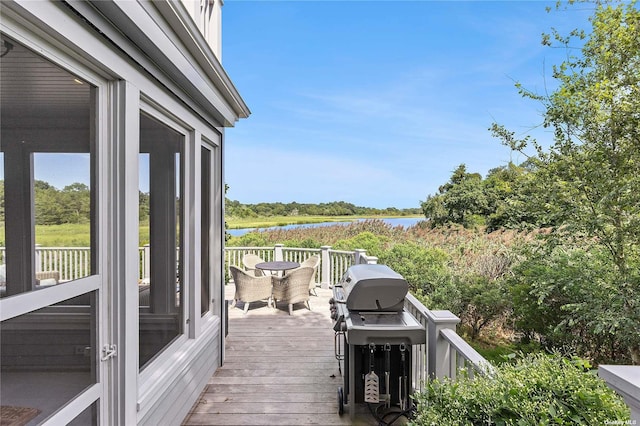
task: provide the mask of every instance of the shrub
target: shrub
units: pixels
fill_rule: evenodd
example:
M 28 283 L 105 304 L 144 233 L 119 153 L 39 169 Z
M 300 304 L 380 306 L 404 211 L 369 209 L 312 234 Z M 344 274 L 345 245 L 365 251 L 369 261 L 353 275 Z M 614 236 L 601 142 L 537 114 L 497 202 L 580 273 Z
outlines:
M 576 358 L 570 360 L 557 355 L 533 354 L 518 360 L 514 363 L 497 366 L 494 377 L 478 376 L 472 379 L 462 374 L 455 383 L 449 380 L 431 380 L 424 392 L 417 394 L 417 416 L 411 424 L 418 425 L 571 425 L 579 424 L 590 425 L 612 423 L 623 424 L 629 420 L 630 413 L 624 402 L 591 371 L 586 370 L 586 362 Z
M 525 260 L 513 268 L 514 275 L 508 279 L 513 306 L 516 331 L 524 332 L 527 337 L 537 337 L 546 348 L 561 349 L 592 360 L 598 363 L 620 363 L 630 362 L 628 348 L 633 347 L 640 339 L 637 331 L 639 316 L 624 315 L 621 311 L 625 303 L 632 306 L 635 301 L 626 298 L 622 289 L 624 282 L 606 259 L 606 255 L 598 247 L 572 248 L 558 246 L 551 250 L 531 253 Z
M 510 305 L 507 292 L 501 280 L 493 280 L 481 275 L 469 275 L 460 279 L 458 285 L 460 292 L 463 310 L 460 314 L 462 322 L 470 327 L 471 331 L 471 339 L 475 340 L 478 336 L 483 328 L 499 317 L 503 315 Z
M 261 247 L 269 245 L 266 234 L 265 232 L 250 232 L 239 237 L 231 237 L 227 243 L 228 246 L 241 247 Z
M 379 255 L 379 263 L 385 264 L 403 276 L 408 282 L 412 292 L 423 291 L 426 295 L 430 295 L 436 289 L 451 279 L 451 275 L 448 265 L 449 257 L 445 251 L 437 248 L 429 248 L 414 242 L 408 241 L 407 242 L 399 243 Z
M 374 256 L 379 256 L 382 251 L 383 245 L 387 239 L 386 237 L 377 235 L 369 231 L 364 231 L 351 238 L 341 240 L 336 242 L 333 248 L 337 250 L 349 250 L 362 249 L 366 250 L 367 255 Z
M 416 298 L 428 308 L 432 310 L 449 310 L 457 316 L 460 316 L 464 308 L 460 287 L 454 278 L 446 279 L 446 275 L 442 275 L 438 285 L 427 294 L 422 287 L 411 292 Z

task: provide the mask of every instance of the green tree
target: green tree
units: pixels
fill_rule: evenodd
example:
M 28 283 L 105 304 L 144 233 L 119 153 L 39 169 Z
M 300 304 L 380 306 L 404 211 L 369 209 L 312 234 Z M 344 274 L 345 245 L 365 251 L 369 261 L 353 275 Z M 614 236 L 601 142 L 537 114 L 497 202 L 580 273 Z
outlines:
M 150 196 L 149 192 L 145 192 L 139 191 L 139 218 L 142 223 L 148 223 L 149 219 L 150 209 Z
M 539 189 L 535 183 L 535 167 L 532 160 L 519 165 L 510 163 L 506 166 L 499 167 L 489 171 L 484 182 L 484 188 L 489 204 L 489 214 L 486 220 L 487 231 L 491 232 L 500 229 L 514 229 L 527 230 L 550 226 L 553 222 L 546 212 L 534 209 L 535 203 L 531 203 L 532 198 L 539 197 Z
M 640 92 L 640 12 L 635 1 L 627 3 L 601 1 L 594 4 L 594 12 L 590 19 L 591 32 L 574 30 L 566 37 L 555 31 L 543 37 L 543 45 L 566 48 L 568 56 L 563 63 L 553 68 L 553 76 L 558 82 L 558 88 L 549 94 L 537 94 L 518 86 L 523 96 L 539 101 L 544 105 L 544 126 L 554 130 L 554 142 L 547 152 L 531 140 L 518 140 L 502 126 L 492 125 L 492 131 L 513 149 L 523 151 L 529 144 L 536 147 L 538 155 L 536 179 L 539 190 L 538 208 L 546 208 L 559 224 L 552 235 L 560 243 L 565 244 L 584 238 L 603 248 L 614 271 L 606 291 L 591 291 L 593 295 L 614 296 L 615 303 L 582 302 L 604 310 L 594 315 L 590 326 L 604 333 L 621 330 L 617 337 L 628 349 L 634 363 L 640 363 L 640 234 Z M 584 312 L 589 307 L 570 304 L 573 309 Z M 613 328 L 614 322 L 623 326 Z M 574 44 L 583 46 L 575 50 Z
M 460 164 L 453 173 L 449 181 L 439 188 L 438 194 L 428 197 L 426 201 L 421 204 L 424 214 L 432 227 L 453 224 L 460 224 L 466 227 L 472 227 L 484 223 L 484 218 L 489 212 L 489 203 L 483 188 L 482 177 L 479 173 L 467 173 L 465 164 Z
M 54 187 L 48 183 L 40 180 L 34 180 L 34 194 L 35 220 L 37 225 L 57 225 L 68 222 L 65 217 L 64 205 L 61 201 L 61 196 L 59 191 Z
M 64 221 L 67 223 L 87 223 L 90 217 L 90 189 L 86 184 L 78 183 L 74 183 L 65 187 L 60 193 L 60 202 L 63 207 L 63 211 Z

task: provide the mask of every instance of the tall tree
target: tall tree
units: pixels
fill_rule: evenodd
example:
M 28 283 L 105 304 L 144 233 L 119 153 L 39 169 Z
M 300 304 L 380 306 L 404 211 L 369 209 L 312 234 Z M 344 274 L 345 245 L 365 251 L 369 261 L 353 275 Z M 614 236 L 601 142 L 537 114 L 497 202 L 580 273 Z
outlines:
M 544 126 L 554 129 L 554 142 L 547 152 L 530 140 L 517 140 L 510 131 L 496 124 L 492 126 L 493 133 L 513 149 L 521 151 L 532 143 L 538 150 L 538 160 L 536 178 L 542 196 L 538 201 L 558 219 L 559 226 L 554 233 L 562 241 L 581 239 L 605 249 L 610 262 L 615 268 L 615 285 L 607 288 L 607 298 L 615 291 L 615 303 L 591 301 L 569 304 L 565 308 L 571 310 L 596 330 L 617 335 L 627 347 L 634 363 L 640 363 L 640 85 L 640 12 L 635 1 L 628 3 L 598 1 L 594 6 L 590 32 L 574 30 L 566 37 L 555 31 L 543 37 L 543 45 L 566 48 L 568 58 L 553 70 L 553 76 L 560 85 L 551 94 L 538 94 L 518 86 L 523 96 L 542 102 L 544 106 Z
M 460 224 L 466 227 L 471 227 L 484 223 L 484 218 L 488 213 L 489 204 L 484 189 L 481 175 L 477 173 L 468 173 L 465 164 L 460 164 L 453 172 L 450 181 L 439 187 L 438 195 L 428 196 L 426 201 L 421 204 L 424 214 L 432 227 L 450 224 Z

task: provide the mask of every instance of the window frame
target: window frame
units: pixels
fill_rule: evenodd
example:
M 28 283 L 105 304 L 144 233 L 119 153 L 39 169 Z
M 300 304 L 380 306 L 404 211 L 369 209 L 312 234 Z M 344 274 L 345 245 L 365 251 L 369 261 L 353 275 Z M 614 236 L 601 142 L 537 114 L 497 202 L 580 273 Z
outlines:
M 94 227 L 91 240 L 93 270 L 91 275 L 46 288 L 17 294 L 0 299 L 0 323 L 42 309 L 49 311 L 56 317 L 72 312 L 73 308 L 51 305 L 79 296 L 95 292 L 95 344 L 94 353 L 95 383 L 86 388 L 68 401 L 46 420 L 45 424 L 62 424 L 72 420 L 95 403 L 100 407 L 106 406 L 105 391 L 106 366 L 100 360 L 100 349 L 105 343 L 106 335 L 103 321 L 107 315 L 103 301 L 107 272 L 106 268 L 108 252 L 107 224 L 102 207 L 107 205 L 105 174 L 107 154 L 109 147 L 107 122 L 109 73 L 94 67 L 70 53 L 68 47 L 43 31 L 33 32 L 16 21 L 14 11 L 3 7 L 3 18 L 0 22 L 0 29 L 2 33 L 16 41 L 42 58 L 76 76 L 93 87 L 92 104 L 94 109 L 90 116 L 93 123 L 91 136 L 93 140 L 94 148 L 91 171 L 94 185 L 90 185 L 92 191 L 93 205 L 92 215 Z M 98 408 L 98 424 L 104 423 L 103 409 Z
M 182 251 L 182 263 L 181 268 L 183 272 L 182 283 L 182 289 L 184 293 L 181 297 L 183 305 L 180 320 L 182 327 L 181 333 L 177 336 L 148 362 L 141 371 L 138 365 L 138 385 L 140 398 L 143 399 L 155 392 L 154 386 L 160 372 L 167 370 L 167 366 L 171 365 L 173 359 L 189 338 L 189 324 L 188 315 L 192 302 L 189 297 L 192 293 L 193 280 L 189 271 L 190 260 L 193 256 L 191 240 L 188 236 L 187 231 L 191 227 L 188 210 L 192 200 L 190 192 L 190 170 L 193 166 L 190 158 L 193 150 L 194 131 L 183 121 L 153 100 L 150 95 L 140 93 L 139 112 L 148 116 L 183 136 L 184 147 L 183 152 L 184 158 L 182 162 L 184 170 L 180 170 L 184 180 L 184 185 L 182 197 L 182 225 L 185 229 L 181 231 L 183 244 Z M 138 321 L 136 322 L 136 335 L 139 331 Z M 135 186 L 136 198 L 139 187 Z

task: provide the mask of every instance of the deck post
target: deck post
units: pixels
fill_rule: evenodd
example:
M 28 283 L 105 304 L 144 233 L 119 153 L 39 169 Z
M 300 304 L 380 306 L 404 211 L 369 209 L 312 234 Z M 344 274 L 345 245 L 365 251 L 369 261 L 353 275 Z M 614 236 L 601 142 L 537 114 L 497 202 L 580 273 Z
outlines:
M 284 244 L 275 244 L 274 249 L 274 260 L 277 261 L 282 261 L 284 260 L 283 251 Z
M 359 265 L 357 264 L 367 263 L 366 260 L 366 250 L 362 249 L 355 249 L 354 252 L 354 264 Z
M 426 314 L 428 321 L 428 338 L 427 342 L 428 348 L 428 373 L 430 378 L 442 378 L 450 376 L 450 364 L 452 348 L 450 344 L 441 335 L 440 331 L 444 329 L 449 329 L 456 330 L 456 325 L 460 322 L 459 318 L 448 310 L 437 310 L 435 311 L 427 311 Z
M 145 244 L 143 249 L 144 255 L 144 263 L 143 274 L 142 278 L 145 279 L 150 280 L 150 244 Z
M 640 366 L 624 365 L 600 365 L 598 369 L 598 376 L 604 380 L 611 389 L 621 396 L 630 409 L 630 421 L 626 423 L 635 425 L 640 421 Z
M 35 244 L 35 272 L 41 272 L 42 270 L 42 259 L 41 244 Z
M 320 278 L 321 288 L 326 289 L 330 288 L 331 280 L 331 268 L 332 270 L 331 259 L 329 253 L 331 246 L 321 246 L 321 273 Z

